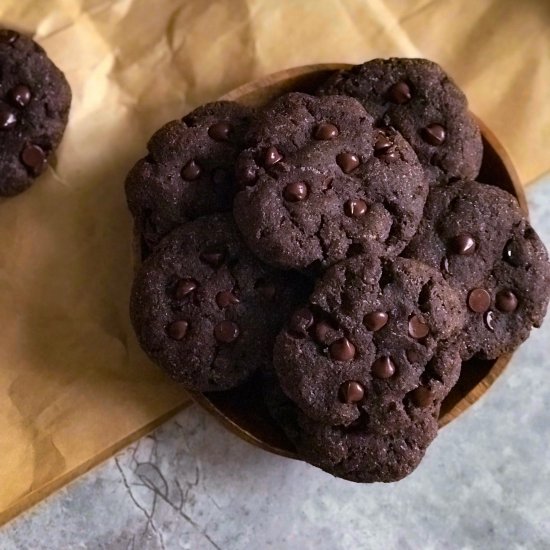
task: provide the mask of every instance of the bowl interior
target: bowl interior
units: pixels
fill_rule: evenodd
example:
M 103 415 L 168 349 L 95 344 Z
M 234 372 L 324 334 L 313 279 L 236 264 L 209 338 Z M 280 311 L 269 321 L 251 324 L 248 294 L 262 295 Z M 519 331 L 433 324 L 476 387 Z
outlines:
M 272 420 L 263 401 L 257 380 L 253 379 L 246 384 L 227 392 L 195 393 L 191 396 L 202 406 L 212 413 L 230 429 L 242 438 L 264 449 L 284 456 L 295 457 L 294 448 L 277 424 Z M 334 64 L 330 65 L 315 65 L 295 68 L 270 75 L 260 80 L 242 86 L 225 95 L 222 99 L 232 100 L 256 107 L 261 106 L 278 96 L 289 91 L 312 92 L 336 70 L 350 67 L 350 65 Z M 475 402 L 487 390 L 508 364 L 511 355 L 506 355 L 492 361 L 474 359 L 463 364 L 459 381 L 442 404 L 439 422 L 440 427 L 444 426 Z M 527 213 L 527 206 L 522 187 L 507 153 L 489 129 L 478 119 L 483 138 L 484 152 L 479 181 L 500 187 L 516 196 L 523 210 Z

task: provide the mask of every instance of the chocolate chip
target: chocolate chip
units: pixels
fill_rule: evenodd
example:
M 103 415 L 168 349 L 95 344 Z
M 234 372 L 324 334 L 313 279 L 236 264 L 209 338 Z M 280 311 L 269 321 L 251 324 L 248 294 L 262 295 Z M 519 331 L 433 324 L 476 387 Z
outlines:
M 308 308 L 303 308 L 296 311 L 292 316 L 289 323 L 289 329 L 294 335 L 302 337 L 307 335 L 308 330 L 312 325 L 314 321 L 314 317 L 312 312 Z
M 264 164 L 266 167 L 270 167 L 281 161 L 283 157 L 276 148 L 272 146 L 267 149 L 265 153 L 264 160 Z
M 0 104 L 0 130 L 5 130 L 10 128 L 14 126 L 17 122 L 17 118 L 16 114 L 13 110 L 6 106 Z
M 194 181 L 200 176 L 201 172 L 201 168 L 195 160 L 190 160 L 184 167 L 181 172 L 182 178 L 188 181 Z
M 420 317 L 416 315 L 412 315 L 409 320 L 408 327 L 408 331 L 410 336 L 415 339 L 421 339 L 427 337 L 430 331 L 429 327 L 426 321 Z
M 433 395 L 430 389 L 424 386 L 419 386 L 410 392 L 409 395 L 412 402 L 415 406 L 420 408 L 424 408 L 430 405 L 433 401 Z
M 224 308 L 240 303 L 240 300 L 230 291 L 220 291 L 216 296 L 216 302 L 219 307 L 223 309 Z
M 356 351 L 355 347 L 346 337 L 342 337 L 331 344 L 329 348 L 329 352 L 332 359 L 336 361 L 350 361 L 354 359 Z
M 320 344 L 325 345 L 329 344 L 330 340 L 330 335 L 336 330 L 331 324 L 324 320 L 322 320 L 315 324 L 314 329 L 314 336 L 316 341 Z
M 511 290 L 505 289 L 499 291 L 496 296 L 496 307 L 501 311 L 506 313 L 510 313 L 516 310 L 518 305 L 518 300 L 515 294 Z
M 446 133 L 444 127 L 438 124 L 432 124 L 422 129 L 421 135 L 424 140 L 431 145 L 435 146 L 439 146 L 445 141 L 446 137 Z
M 503 251 L 503 259 L 508 263 L 514 267 L 518 267 L 521 265 L 521 261 L 518 255 L 518 250 L 516 245 L 512 238 L 506 244 Z
M 214 327 L 214 335 L 217 341 L 223 343 L 229 344 L 236 340 L 240 334 L 240 330 L 237 324 L 231 321 L 227 320 L 223 320 Z
M 319 140 L 329 140 L 333 139 L 339 135 L 338 128 L 334 125 L 330 123 L 320 123 L 316 128 L 313 135 L 314 139 Z
M 489 293 L 485 289 L 479 288 L 473 288 L 468 295 L 467 303 L 469 308 L 473 311 L 477 313 L 482 313 L 488 310 L 490 306 L 491 301 L 491 297 Z
M 378 157 L 379 159 L 384 161 L 386 162 L 390 162 L 395 160 L 399 158 L 399 157 L 398 153 L 395 147 L 392 147 Z
M 27 144 L 24 148 L 21 154 L 21 159 L 23 163 L 34 175 L 38 175 L 43 169 L 46 163 L 46 155 L 44 151 L 40 146 L 32 144 Z
M 283 195 L 286 201 L 291 202 L 298 202 L 302 201 L 306 199 L 308 195 L 308 188 L 306 183 L 302 182 L 294 182 L 289 184 L 284 188 Z
M 359 382 L 355 381 L 347 381 L 342 383 L 339 389 L 339 397 L 341 401 L 347 404 L 352 404 L 356 403 L 360 401 L 364 398 L 365 392 L 364 387 Z
M 363 320 L 364 326 L 369 330 L 375 332 L 383 328 L 387 324 L 389 317 L 386 312 L 376 311 L 366 314 Z
M 225 260 L 226 256 L 226 251 L 221 248 L 217 247 L 209 247 L 201 253 L 199 257 L 201 261 L 209 265 L 214 268 L 217 268 L 221 266 Z
M 377 157 L 385 152 L 394 144 L 390 141 L 384 133 L 379 133 L 374 145 L 374 153 Z
M 344 211 L 347 216 L 352 217 L 360 217 L 364 215 L 367 211 L 367 205 L 365 201 L 361 199 L 349 199 L 344 205 Z
M 474 253 L 476 249 L 476 243 L 473 237 L 467 233 L 456 235 L 453 239 L 452 238 L 450 245 L 453 252 L 460 255 L 470 255 Z
M 173 322 L 166 327 L 166 331 L 168 336 L 172 339 L 177 340 L 182 340 L 185 336 L 187 332 L 189 325 L 188 321 L 182 320 L 177 321 Z
M 360 163 L 358 156 L 354 154 L 346 153 L 341 153 L 337 155 L 336 160 L 337 163 L 344 173 L 348 174 L 358 167 Z
M 419 362 L 421 358 L 420 355 L 417 350 L 413 349 L 408 349 L 406 352 L 406 356 L 408 361 L 413 364 Z
M 372 365 L 371 369 L 374 376 L 381 379 L 386 379 L 392 377 L 395 373 L 395 366 L 391 358 L 386 356 L 383 356 L 375 360 L 375 361 Z
M 31 98 L 31 91 L 27 86 L 23 85 L 18 85 L 11 89 L 9 93 L 11 101 L 17 106 L 21 107 L 25 107 L 30 102 Z
M 210 126 L 208 130 L 208 134 L 213 140 L 218 141 L 228 141 L 229 137 L 229 133 L 231 129 L 231 125 L 226 122 L 219 122 Z
M 261 295 L 265 300 L 273 300 L 276 293 L 276 289 L 274 285 L 268 281 L 262 279 L 258 279 L 255 284 L 255 288 Z
M 494 332 L 494 315 L 493 311 L 489 310 L 484 315 L 484 322 L 487 328 L 492 332 Z
M 388 97 L 390 101 L 396 104 L 403 104 L 408 102 L 412 97 L 409 85 L 405 81 L 400 81 L 391 86 L 388 92 Z
M 189 278 L 185 278 L 180 280 L 177 285 L 176 289 L 175 294 L 176 299 L 181 300 L 183 299 L 193 292 L 198 287 L 198 283 L 193 279 Z
M 1 29 L 0 32 L 0 43 L 9 44 L 13 44 L 20 36 L 20 34 L 15 31 L 7 29 Z

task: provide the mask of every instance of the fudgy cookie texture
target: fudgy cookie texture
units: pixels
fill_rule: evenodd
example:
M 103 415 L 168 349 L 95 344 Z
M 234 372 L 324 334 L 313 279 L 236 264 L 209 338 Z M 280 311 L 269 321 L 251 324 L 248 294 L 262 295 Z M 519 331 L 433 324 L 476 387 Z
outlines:
M 355 99 L 339 96 L 318 98 L 300 93 L 291 93 L 280 97 L 258 114 L 247 135 L 248 147 L 237 160 L 237 178 L 240 188 L 234 202 L 235 220 L 247 244 L 262 260 L 279 267 L 304 269 L 311 266 L 325 267 L 345 258 L 361 253 L 367 245 L 387 257 L 394 257 L 404 248 L 416 231 L 428 191 L 428 184 L 414 152 L 402 137 L 391 129 L 383 131 L 376 128 L 373 119 Z
M 417 234 L 405 251 L 405 255 L 441 269 L 444 276 L 460 295 L 461 302 L 467 311 L 466 323 L 457 340 L 464 360 L 476 355 L 482 358 L 493 359 L 515 348 L 528 337 L 531 328 L 540 326 L 547 309 L 550 292 L 550 266 L 546 249 L 522 212 L 515 198 L 499 188 L 471 181 L 464 181 L 432 190 L 425 208 L 425 215 Z
M 0 196 L 13 196 L 27 189 L 44 169 L 48 158 L 58 146 L 67 124 L 71 100 L 71 90 L 64 75 L 47 56 L 45 51 L 30 38 L 11 30 L 0 28 Z
M 415 261 L 399 258 L 387 263 L 371 254 L 346 260 L 331 267 L 318 282 L 306 306 L 296 311 L 277 339 L 274 351 L 274 365 L 284 392 L 313 420 L 334 425 L 349 425 L 360 419 L 362 412 L 368 413 L 370 426 L 382 434 L 408 424 L 409 419 L 403 401 L 410 392 L 432 392 L 435 382 L 442 383 L 447 393 L 457 380 L 458 372 L 453 364 L 450 372 L 434 374 L 433 359 L 444 345 L 462 327 L 464 314 L 457 295 L 437 270 Z
M 165 238 L 141 266 L 133 285 L 130 311 L 132 322 L 142 348 L 177 381 L 182 382 L 187 388 L 199 391 L 208 391 L 228 389 L 241 383 L 254 371 L 270 363 L 274 339 L 288 313 L 306 294 L 305 283 L 299 275 L 280 272 L 262 264 L 244 246 L 230 214 L 220 214 L 201 218 L 183 225 Z
M 148 155 L 137 162 L 128 175 L 126 181 L 126 193 L 129 208 L 135 220 L 137 233 L 141 234 L 149 248 L 154 248 L 163 236 L 182 223 L 203 216 L 232 210 L 234 191 L 234 163 L 243 145 L 243 139 L 252 116 L 252 109 L 233 102 L 221 101 L 201 106 L 180 120 L 169 122 L 154 134 L 148 144 Z
M 395 127 L 412 146 L 433 182 L 447 181 L 456 178 L 473 179 L 478 175 L 482 159 L 483 147 L 479 128 L 469 112 L 466 97 L 453 80 L 434 62 L 423 59 L 392 58 L 388 59 L 375 59 L 347 70 L 339 71 L 318 89 L 318 95 L 341 94 L 357 98 L 380 125 Z

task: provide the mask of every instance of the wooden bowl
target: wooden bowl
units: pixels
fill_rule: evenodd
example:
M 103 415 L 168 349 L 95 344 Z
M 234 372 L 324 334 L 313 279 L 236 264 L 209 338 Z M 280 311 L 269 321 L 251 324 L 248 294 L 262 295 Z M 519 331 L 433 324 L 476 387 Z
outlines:
M 272 420 L 264 403 L 257 383 L 253 380 L 238 388 L 226 392 L 196 393 L 190 394 L 198 404 L 211 413 L 234 433 L 243 439 L 263 449 L 283 456 L 296 458 L 294 448 L 277 424 Z M 255 107 L 262 106 L 283 93 L 293 91 L 312 92 L 336 70 L 351 68 L 346 64 L 324 64 L 299 67 L 278 72 L 242 86 L 224 95 L 221 99 L 232 100 Z M 463 364 L 459 381 L 442 404 L 439 422 L 441 428 L 457 417 L 481 397 L 503 371 L 509 362 L 511 353 L 492 361 L 471 360 Z M 483 136 L 484 154 L 479 180 L 502 188 L 516 196 L 523 210 L 528 213 L 524 192 L 508 154 L 491 131 L 477 118 Z

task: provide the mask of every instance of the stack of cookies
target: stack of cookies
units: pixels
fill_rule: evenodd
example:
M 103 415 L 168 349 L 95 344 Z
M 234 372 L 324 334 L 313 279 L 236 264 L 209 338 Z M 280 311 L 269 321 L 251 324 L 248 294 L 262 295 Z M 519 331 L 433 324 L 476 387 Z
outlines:
M 550 294 L 550 267 L 546 250 L 512 195 L 496 187 L 477 182 L 483 153 L 480 131 L 468 111 L 466 97 L 438 65 L 422 59 L 375 60 L 334 75 L 312 95 L 289 92 L 257 111 L 231 102 L 210 103 L 161 128 L 149 141 L 148 154 L 131 169 L 126 182 L 128 204 L 134 218 L 140 259 L 131 297 L 131 318 L 142 347 L 150 357 L 190 391 L 224 391 L 251 379 L 260 386 L 272 415 L 293 442 L 300 457 L 337 476 L 357 482 L 396 481 L 415 469 L 436 434 L 440 405 L 458 379 L 462 362 L 474 357 L 493 359 L 516 348 L 543 319 Z

